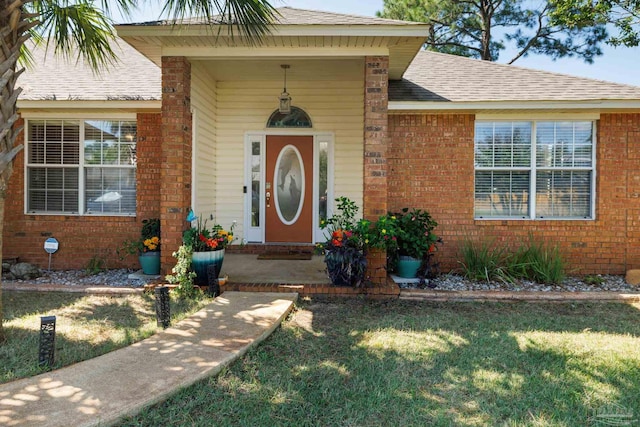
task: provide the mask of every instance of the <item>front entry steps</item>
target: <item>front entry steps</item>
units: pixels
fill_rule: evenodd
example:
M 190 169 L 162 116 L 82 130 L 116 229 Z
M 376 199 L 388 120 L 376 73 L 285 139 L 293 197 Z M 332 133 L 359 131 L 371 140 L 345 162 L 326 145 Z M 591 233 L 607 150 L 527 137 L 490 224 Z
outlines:
M 294 255 L 301 254 L 313 254 L 315 247 L 313 244 L 247 244 L 243 245 L 232 245 L 227 247 L 226 252 L 234 254 L 251 254 L 260 255 L 270 253 L 277 253 Z

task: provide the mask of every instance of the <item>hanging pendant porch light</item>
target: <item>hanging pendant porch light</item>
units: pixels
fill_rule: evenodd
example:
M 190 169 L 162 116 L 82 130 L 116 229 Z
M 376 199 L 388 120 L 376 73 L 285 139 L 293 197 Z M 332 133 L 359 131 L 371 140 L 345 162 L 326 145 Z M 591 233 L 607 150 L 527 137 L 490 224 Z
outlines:
M 291 111 L 291 98 L 286 88 L 286 80 L 287 70 L 291 66 L 287 64 L 282 64 L 281 67 L 284 71 L 284 88 L 279 98 L 279 112 L 283 114 L 289 114 Z

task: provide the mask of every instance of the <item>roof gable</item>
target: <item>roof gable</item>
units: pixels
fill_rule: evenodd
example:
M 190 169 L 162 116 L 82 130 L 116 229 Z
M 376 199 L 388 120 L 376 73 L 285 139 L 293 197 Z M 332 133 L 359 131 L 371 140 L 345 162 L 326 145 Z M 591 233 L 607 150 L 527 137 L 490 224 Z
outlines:
M 601 100 L 640 100 L 640 87 L 537 70 L 428 51 L 420 51 L 416 56 L 404 74 L 403 79 L 390 82 L 389 93 L 389 101 L 471 102 L 494 101 L 578 101 Z
M 276 16 L 275 25 L 285 25 L 289 26 L 300 25 L 313 25 L 317 26 L 322 25 L 340 26 L 347 25 L 384 25 L 407 26 L 419 25 L 424 27 L 424 23 L 406 21 L 338 13 L 303 9 L 288 7 L 282 7 L 276 9 L 279 15 Z M 177 24 L 190 25 L 203 25 L 207 24 L 206 19 L 201 17 L 195 17 L 193 18 L 186 18 L 177 22 Z M 146 25 L 174 25 L 174 20 L 162 20 L 149 22 L 126 24 L 135 26 Z M 223 23 L 219 16 L 212 18 L 213 23 Z

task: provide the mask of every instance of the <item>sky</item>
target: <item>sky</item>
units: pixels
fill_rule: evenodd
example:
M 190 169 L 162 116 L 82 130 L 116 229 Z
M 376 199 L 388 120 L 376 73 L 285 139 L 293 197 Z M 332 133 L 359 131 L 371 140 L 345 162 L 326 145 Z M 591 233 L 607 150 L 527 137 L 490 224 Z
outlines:
M 616 48 L 603 44 L 603 55 L 595 58 L 593 65 L 578 59 L 566 58 L 553 61 L 549 57 L 538 55 L 530 55 L 515 62 L 514 65 L 525 67 L 586 77 L 603 80 L 640 86 L 640 47 L 630 48 Z M 270 3 L 277 7 L 288 6 L 296 8 L 326 11 L 367 16 L 375 16 L 375 12 L 383 9 L 383 0 L 274 0 Z M 145 9 L 136 13 L 128 22 L 139 22 L 155 20 L 160 16 L 161 7 L 151 7 L 148 1 Z M 512 58 L 506 52 L 497 62 L 506 62 Z M 116 17 L 117 22 L 123 21 Z M 156 3 L 163 3 L 160 0 Z

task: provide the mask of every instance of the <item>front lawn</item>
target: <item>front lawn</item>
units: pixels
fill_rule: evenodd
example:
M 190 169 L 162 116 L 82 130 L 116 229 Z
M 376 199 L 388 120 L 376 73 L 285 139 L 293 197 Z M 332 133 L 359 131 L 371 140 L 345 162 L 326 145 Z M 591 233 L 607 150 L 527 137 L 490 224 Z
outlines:
M 355 299 L 304 301 L 295 313 L 265 342 L 219 375 L 185 389 L 167 401 L 121 423 L 126 426 L 186 425 L 295 426 L 573 426 L 598 425 L 604 421 L 636 420 L 627 425 L 638 425 L 640 411 L 640 305 L 608 304 L 542 304 L 373 302 Z
M 40 316 L 56 315 L 56 348 L 54 369 L 98 356 L 141 340 L 150 336 L 157 332 L 154 296 L 141 294 L 105 296 L 74 293 L 2 291 L 4 326 L 8 341 L 0 345 L 0 384 L 20 378 L 36 375 L 46 370 L 38 366 L 38 359 Z M 208 300 L 175 302 L 172 298 L 171 308 L 172 322 L 178 321 L 205 304 Z

